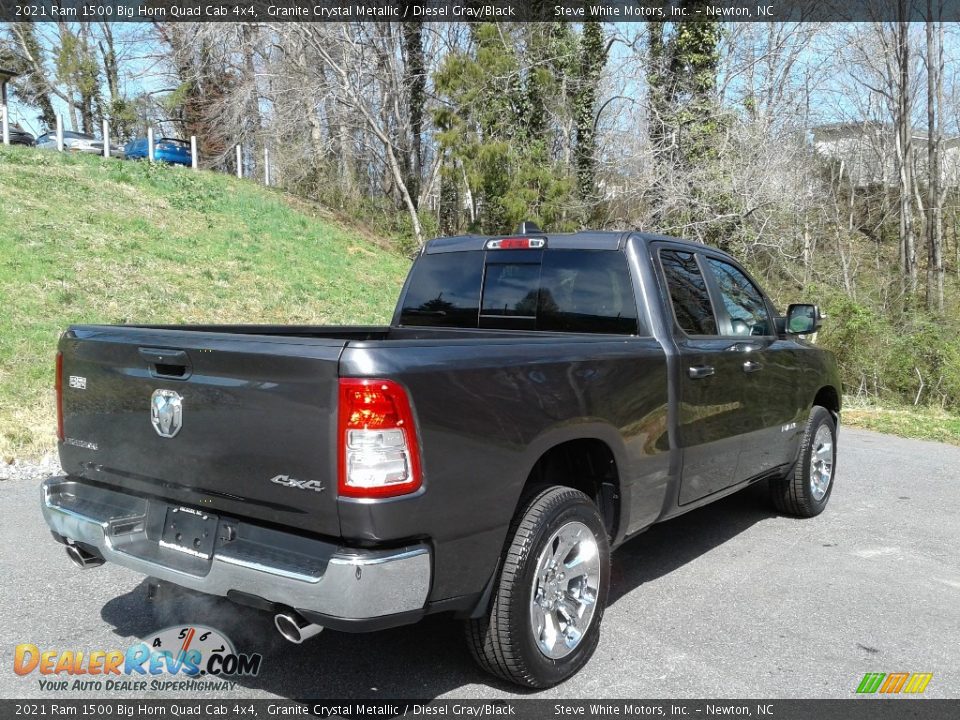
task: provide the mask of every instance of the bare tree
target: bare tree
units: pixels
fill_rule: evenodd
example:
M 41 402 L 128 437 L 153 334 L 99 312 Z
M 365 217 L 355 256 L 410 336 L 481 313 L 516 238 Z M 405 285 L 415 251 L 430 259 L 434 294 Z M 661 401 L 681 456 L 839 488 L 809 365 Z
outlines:
M 278 24 L 275 29 L 278 34 L 296 33 L 321 61 L 330 75 L 329 79 L 337 89 L 337 100 L 353 111 L 366 129 L 379 143 L 387 171 L 384 179 L 399 196 L 408 214 L 417 246 L 422 245 L 424 238 L 415 200 L 403 169 L 403 154 L 409 134 L 407 106 L 403 94 L 405 72 L 402 66 L 399 37 L 395 32 L 383 32 L 379 25 L 357 26 L 345 23 L 338 26 L 305 24 L 289 25 Z
M 897 71 L 895 124 L 897 141 L 897 159 L 899 186 L 900 221 L 900 253 L 903 273 L 908 280 L 910 292 L 915 293 L 917 289 L 917 273 L 912 201 L 911 196 L 914 190 L 913 174 L 914 170 L 913 159 L 912 97 L 910 81 L 910 63 L 909 25 L 910 0 L 899 0 L 897 7 L 898 18 L 895 29 L 896 42 L 894 56 Z
M 928 308 L 942 313 L 944 308 L 943 219 L 942 155 L 943 149 L 942 117 L 943 99 L 943 23 L 936 20 L 942 16 L 942 4 L 927 0 L 926 34 L 927 96 L 927 115 L 928 123 L 927 146 L 927 220 L 926 229 L 928 257 L 926 298 Z

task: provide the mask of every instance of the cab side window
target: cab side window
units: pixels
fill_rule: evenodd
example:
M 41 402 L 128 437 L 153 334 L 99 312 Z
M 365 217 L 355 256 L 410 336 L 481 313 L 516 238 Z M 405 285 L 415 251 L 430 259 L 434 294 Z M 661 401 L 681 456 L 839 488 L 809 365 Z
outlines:
M 680 328 L 689 335 L 717 335 L 717 325 L 706 284 L 694 254 L 676 250 L 660 250 L 660 260 L 667 282 L 676 321 Z
M 772 334 L 766 305 L 759 291 L 741 270 L 727 262 L 711 257 L 706 257 L 707 264 L 715 280 L 731 324 L 730 334 L 740 336 L 764 336 Z

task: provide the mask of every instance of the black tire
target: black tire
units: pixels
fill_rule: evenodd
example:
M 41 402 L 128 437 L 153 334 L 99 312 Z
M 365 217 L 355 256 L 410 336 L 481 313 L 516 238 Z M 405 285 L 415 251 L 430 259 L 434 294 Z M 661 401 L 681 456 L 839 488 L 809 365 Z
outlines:
M 832 415 L 825 407 L 813 406 L 802 439 L 797 460 L 788 472 L 782 477 L 770 481 L 769 485 L 771 498 L 776 509 L 782 513 L 807 518 L 818 516 L 825 508 L 833 491 L 836 469 L 836 445 L 837 435 L 836 424 Z M 829 483 L 824 494 L 818 498 L 812 483 L 811 457 L 815 451 L 815 440 L 823 427 L 827 428 L 831 445 L 831 475 Z
M 482 668 L 496 676 L 523 686 L 541 688 L 553 686 L 572 676 L 584 666 L 596 649 L 600 634 L 600 626 L 608 594 L 610 558 L 609 543 L 603 521 L 595 504 L 584 493 L 571 488 L 554 486 L 538 491 L 522 504 L 511 525 L 489 611 L 484 617 L 467 621 L 466 634 L 471 653 Z M 599 563 L 599 580 L 593 614 L 576 647 L 563 658 L 551 659 L 539 649 L 530 615 L 538 562 L 552 536 L 567 524 L 575 521 L 581 523 L 591 531 L 597 544 Z

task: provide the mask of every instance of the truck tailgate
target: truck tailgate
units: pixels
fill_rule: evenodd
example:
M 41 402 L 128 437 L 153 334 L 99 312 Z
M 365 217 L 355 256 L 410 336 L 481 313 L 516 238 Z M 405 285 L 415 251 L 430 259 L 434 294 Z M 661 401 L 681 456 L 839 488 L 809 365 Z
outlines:
M 295 527 L 321 535 L 338 536 L 335 443 L 338 358 L 347 340 L 291 337 L 231 333 L 127 327 L 75 326 L 61 340 L 64 437 L 60 450 L 65 472 L 107 485 L 228 516 Z

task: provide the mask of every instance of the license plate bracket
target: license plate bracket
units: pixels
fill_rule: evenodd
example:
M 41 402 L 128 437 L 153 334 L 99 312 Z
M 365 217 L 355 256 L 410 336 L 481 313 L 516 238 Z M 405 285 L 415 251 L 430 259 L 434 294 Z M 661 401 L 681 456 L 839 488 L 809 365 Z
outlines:
M 161 547 L 184 553 L 208 561 L 212 555 L 217 533 L 219 520 L 218 516 L 190 508 L 172 506 L 167 508 L 161 539 L 159 543 Z

